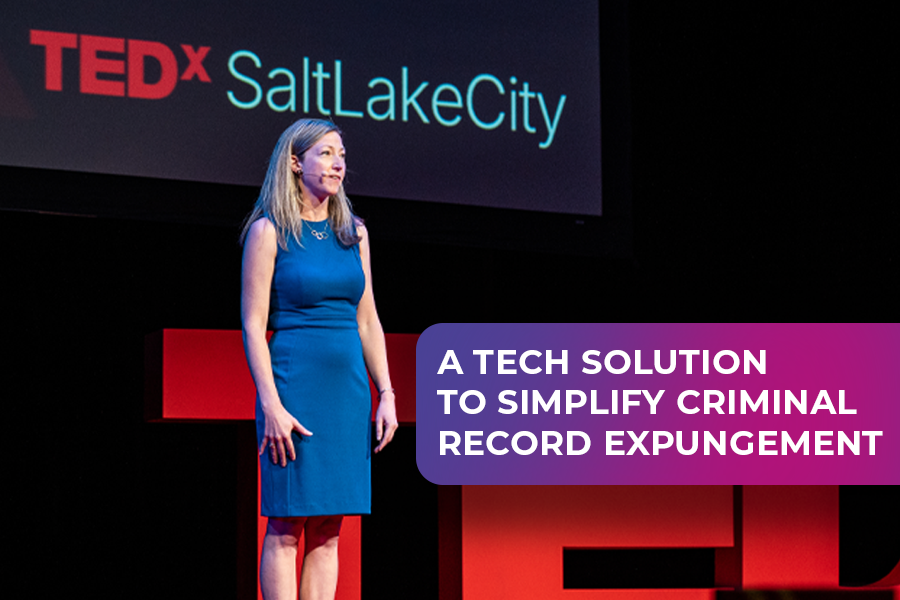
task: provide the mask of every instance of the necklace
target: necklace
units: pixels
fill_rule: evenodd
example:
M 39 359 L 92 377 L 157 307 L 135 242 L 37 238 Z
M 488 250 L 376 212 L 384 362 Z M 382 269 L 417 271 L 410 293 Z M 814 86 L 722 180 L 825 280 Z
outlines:
M 319 231 L 313 228 L 309 221 L 304 219 L 303 221 L 307 226 L 313 236 L 318 240 L 323 240 L 329 238 L 328 227 L 328 219 L 325 220 L 325 226 L 323 230 Z

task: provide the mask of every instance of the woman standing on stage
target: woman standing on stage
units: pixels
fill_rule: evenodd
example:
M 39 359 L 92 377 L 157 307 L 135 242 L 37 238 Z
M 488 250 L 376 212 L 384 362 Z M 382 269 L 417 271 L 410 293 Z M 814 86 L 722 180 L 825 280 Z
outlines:
M 302 600 L 334 598 L 338 574 L 337 545 L 343 515 L 370 513 L 371 405 L 367 369 L 380 393 L 376 420 L 377 454 L 390 442 L 397 427 L 394 394 L 389 375 L 383 331 L 375 308 L 371 280 L 368 233 L 360 220 L 354 216 L 342 186 L 347 167 L 341 133 L 331 122 L 303 118 L 289 127 L 276 144 L 258 200 L 243 229 L 242 314 L 244 349 L 257 390 L 256 419 L 260 459 L 263 515 L 269 517 L 260 566 L 260 582 L 265 600 L 296 599 L 298 595 L 295 565 L 302 533 L 305 546 L 299 594 Z M 266 322 L 274 332 L 267 346 Z

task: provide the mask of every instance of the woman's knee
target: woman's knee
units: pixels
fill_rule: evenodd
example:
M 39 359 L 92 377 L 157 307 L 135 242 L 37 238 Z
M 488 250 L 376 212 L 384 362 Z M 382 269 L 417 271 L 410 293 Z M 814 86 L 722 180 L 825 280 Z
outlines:
M 282 546 L 287 546 L 298 547 L 303 533 L 306 519 L 302 517 L 294 518 L 284 518 L 270 517 L 267 524 L 266 535 L 267 540 L 278 544 Z
M 332 546 L 336 548 L 343 519 L 342 515 L 334 516 L 309 517 L 306 522 L 305 526 L 306 544 L 307 552 L 319 547 L 326 546 Z

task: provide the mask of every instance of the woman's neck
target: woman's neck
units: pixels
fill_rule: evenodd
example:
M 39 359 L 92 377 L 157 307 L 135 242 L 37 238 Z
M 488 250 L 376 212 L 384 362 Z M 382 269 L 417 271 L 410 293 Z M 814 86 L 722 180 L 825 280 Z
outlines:
M 305 198 L 305 207 L 301 208 L 301 218 L 310 221 L 321 221 L 328 218 L 328 207 L 329 199 L 320 200 L 316 198 Z

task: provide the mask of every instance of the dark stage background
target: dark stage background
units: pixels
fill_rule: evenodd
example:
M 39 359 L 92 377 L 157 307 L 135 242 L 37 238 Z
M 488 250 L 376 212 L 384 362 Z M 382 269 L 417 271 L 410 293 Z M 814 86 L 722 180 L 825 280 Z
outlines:
M 802 8 L 779 5 L 705 6 L 634 2 L 630 8 L 634 255 L 626 259 L 429 242 L 421 230 L 413 241 L 379 233 L 397 228 L 370 198 L 357 206 L 372 234 L 374 285 L 383 326 L 387 332 L 418 333 L 437 321 L 896 321 L 898 256 L 896 164 L 896 39 L 886 7 Z M 147 219 L 92 218 L 22 211 L 0 211 L 6 339 L 5 382 L 8 486 L 12 491 L 9 578 L 32 586 L 29 598 L 55 597 L 68 592 L 106 598 L 235 598 L 237 488 L 253 484 L 236 479 L 239 439 L 246 424 L 147 424 L 142 419 L 144 335 L 162 328 L 239 328 L 240 219 L 255 199 L 251 191 L 232 217 L 216 224 Z M 401 430 L 394 444 L 374 461 L 374 508 L 363 524 L 363 597 L 429 598 L 437 596 L 437 491 L 416 471 L 412 430 Z M 849 489 L 842 497 L 842 547 L 855 548 L 842 558 L 842 570 L 865 570 L 869 553 L 897 545 L 896 488 Z M 127 197 L 136 183 L 112 176 L 84 175 L 84 189 L 73 176 L 51 193 L 76 198 L 101 180 Z M 10 202 L 30 194 L 31 171 L 3 167 L 3 196 Z M 162 184 L 176 199 L 196 184 L 171 182 Z

